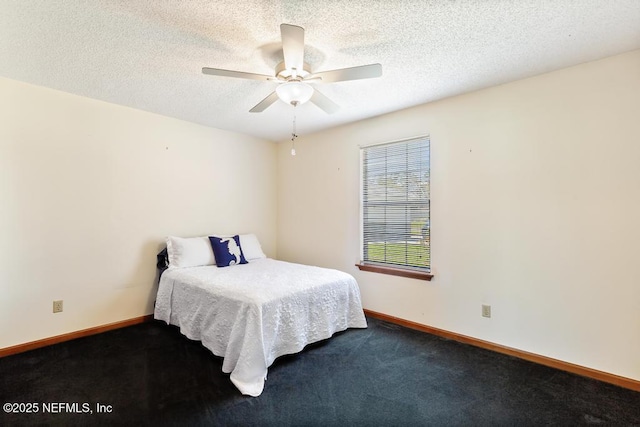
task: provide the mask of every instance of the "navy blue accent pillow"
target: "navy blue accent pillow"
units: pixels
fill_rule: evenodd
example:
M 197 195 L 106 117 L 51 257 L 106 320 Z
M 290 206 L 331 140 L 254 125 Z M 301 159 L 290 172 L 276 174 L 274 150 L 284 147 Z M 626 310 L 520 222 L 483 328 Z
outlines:
M 236 236 L 222 238 L 214 236 L 208 236 L 214 253 L 216 263 L 218 267 L 224 267 L 239 264 L 248 264 L 247 260 L 245 258 L 240 245 L 239 235 L 234 235 Z

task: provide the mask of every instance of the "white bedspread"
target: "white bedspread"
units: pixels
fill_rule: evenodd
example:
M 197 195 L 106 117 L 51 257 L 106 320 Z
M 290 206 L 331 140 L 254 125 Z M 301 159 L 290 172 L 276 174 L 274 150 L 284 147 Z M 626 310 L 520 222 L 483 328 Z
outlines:
M 155 318 L 177 326 L 184 335 L 193 340 L 199 340 L 216 355 L 224 358 L 222 371 L 230 374 L 231 381 L 244 395 L 257 396 L 262 393 L 268 368 L 278 356 L 299 352 L 308 344 L 331 337 L 336 332 L 351 328 L 366 328 L 367 324 L 363 312 L 358 285 L 352 276 L 341 271 L 284 262 L 266 258 L 254 260 L 247 264 L 221 268 L 213 266 L 173 269 L 164 272 L 160 281 L 154 314 Z

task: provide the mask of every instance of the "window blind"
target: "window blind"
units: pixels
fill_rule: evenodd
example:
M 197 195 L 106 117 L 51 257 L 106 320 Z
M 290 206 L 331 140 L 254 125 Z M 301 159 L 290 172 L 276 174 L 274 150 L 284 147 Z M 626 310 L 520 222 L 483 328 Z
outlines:
M 420 137 L 413 139 L 362 148 L 362 241 L 363 262 L 430 271 L 430 137 Z

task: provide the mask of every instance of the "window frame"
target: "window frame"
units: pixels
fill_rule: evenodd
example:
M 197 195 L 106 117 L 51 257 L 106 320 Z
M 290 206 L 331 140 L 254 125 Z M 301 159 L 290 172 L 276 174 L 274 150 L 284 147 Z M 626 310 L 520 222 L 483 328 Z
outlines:
M 430 171 L 430 166 L 431 144 L 430 135 L 426 134 L 403 139 L 368 145 L 360 146 L 360 190 L 359 194 L 360 204 L 360 211 L 359 215 L 360 227 L 360 262 L 355 264 L 361 271 L 365 271 L 430 281 L 433 277 L 430 260 L 428 269 L 408 265 L 384 263 L 378 263 L 374 261 L 364 261 L 365 246 L 364 225 L 365 221 L 364 214 L 364 198 L 365 172 L 364 155 L 366 149 L 388 145 L 406 143 L 417 140 L 427 139 L 429 146 L 429 183 L 431 182 Z M 430 227 L 430 190 L 427 202 L 429 205 L 429 217 L 428 219 Z M 431 256 L 431 240 L 429 231 L 429 256 Z

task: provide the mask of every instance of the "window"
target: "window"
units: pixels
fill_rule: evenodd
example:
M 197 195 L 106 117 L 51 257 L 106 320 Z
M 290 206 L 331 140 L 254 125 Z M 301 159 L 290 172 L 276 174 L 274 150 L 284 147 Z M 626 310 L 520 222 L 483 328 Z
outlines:
M 362 148 L 361 156 L 362 162 L 362 263 L 358 264 L 359 269 L 425 279 L 430 280 L 430 146 L 429 136 Z

